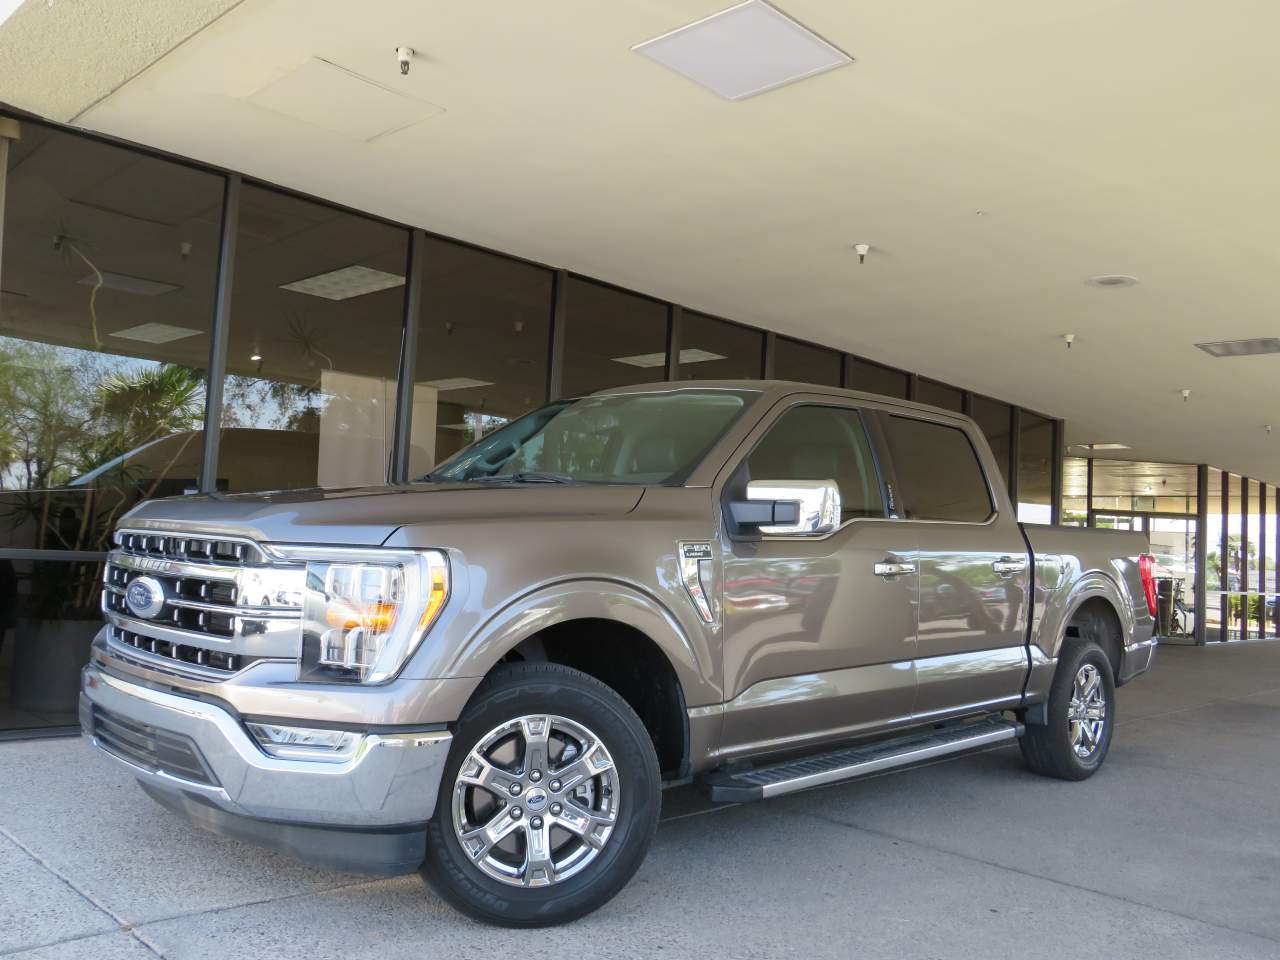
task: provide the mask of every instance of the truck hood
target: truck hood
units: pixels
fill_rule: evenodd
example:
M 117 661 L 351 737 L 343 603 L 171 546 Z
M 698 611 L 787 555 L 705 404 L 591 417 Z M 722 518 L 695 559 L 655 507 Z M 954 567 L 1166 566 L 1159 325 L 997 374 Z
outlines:
M 253 494 L 213 494 L 144 502 L 125 515 L 119 526 L 136 529 L 175 529 L 207 535 L 242 536 L 268 542 L 355 545 L 380 545 L 400 526 L 430 522 L 443 523 L 504 519 L 516 521 L 523 517 L 603 517 L 627 514 L 639 504 L 644 488 L 632 485 L 542 484 L 423 484 L 401 486 L 268 492 Z

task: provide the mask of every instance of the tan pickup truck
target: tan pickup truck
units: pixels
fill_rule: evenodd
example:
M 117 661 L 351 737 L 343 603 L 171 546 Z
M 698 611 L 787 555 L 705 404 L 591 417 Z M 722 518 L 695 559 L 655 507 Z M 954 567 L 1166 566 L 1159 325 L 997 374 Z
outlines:
M 105 573 L 105 622 L 83 676 L 83 733 L 136 776 L 150 796 L 201 826 L 343 867 L 390 873 L 420 869 L 443 896 L 470 915 L 513 927 L 551 924 L 579 917 L 614 897 L 640 866 L 655 833 L 663 787 L 693 781 L 719 801 L 754 801 L 1016 739 L 1034 771 L 1083 780 L 1103 764 L 1115 725 L 1115 687 L 1146 671 L 1153 657 L 1154 582 L 1141 535 L 1019 524 L 983 435 L 969 418 L 911 403 L 806 384 L 744 381 L 644 385 L 555 402 L 488 435 L 408 486 L 177 498 L 143 503 L 122 519 Z

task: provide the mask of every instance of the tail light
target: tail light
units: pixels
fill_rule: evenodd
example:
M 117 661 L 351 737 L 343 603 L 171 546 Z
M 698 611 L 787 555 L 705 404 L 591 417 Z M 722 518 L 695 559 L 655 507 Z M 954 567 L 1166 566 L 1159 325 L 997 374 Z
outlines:
M 1157 614 L 1157 595 L 1154 574 L 1154 557 L 1149 554 L 1141 554 L 1139 558 L 1139 566 L 1144 593 L 1149 614 L 1153 617 Z

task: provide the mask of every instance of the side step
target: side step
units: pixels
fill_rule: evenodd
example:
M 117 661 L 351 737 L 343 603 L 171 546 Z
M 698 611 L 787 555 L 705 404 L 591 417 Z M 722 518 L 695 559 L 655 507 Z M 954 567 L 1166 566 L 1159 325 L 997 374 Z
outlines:
M 719 771 L 702 778 L 701 783 L 708 790 L 711 800 L 718 802 L 746 802 L 771 798 L 823 785 L 859 778 L 867 775 L 1018 738 L 1024 733 L 1022 724 L 999 717 L 991 717 L 981 721 L 953 724 L 919 733 L 839 749 L 739 771 Z

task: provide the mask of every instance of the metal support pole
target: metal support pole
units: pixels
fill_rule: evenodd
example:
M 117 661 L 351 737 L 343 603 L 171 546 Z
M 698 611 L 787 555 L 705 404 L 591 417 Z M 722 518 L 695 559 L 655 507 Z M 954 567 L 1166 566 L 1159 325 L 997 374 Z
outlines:
M 1195 619 L 1194 638 L 1196 645 L 1205 645 L 1207 638 L 1206 634 L 1207 622 L 1207 558 L 1208 554 L 1209 468 L 1208 464 L 1198 464 L 1197 469 L 1197 498 L 1194 573 L 1194 599 Z
M 673 382 L 680 379 L 680 358 L 683 317 L 683 308 L 677 304 L 670 304 L 668 314 L 665 379 Z
M 416 381 L 417 347 L 425 261 L 426 233 L 420 229 L 410 231 L 406 268 L 406 287 L 403 305 L 402 340 L 399 362 L 391 463 L 388 480 L 392 483 L 406 483 L 409 478 L 412 441 L 412 420 Z
M 13 119 L 0 117 L 0 261 L 2 261 L 4 224 L 5 219 L 7 174 L 9 165 L 8 160 L 10 141 L 15 141 L 21 139 L 21 128 L 19 122 Z
M 567 313 L 567 297 L 568 273 L 564 270 L 557 270 L 554 275 L 551 320 L 551 336 L 549 348 L 547 395 L 547 400 L 557 400 L 563 395 L 563 368 L 565 329 Z
M 224 190 L 218 268 L 207 380 L 202 462 L 199 488 L 202 493 L 216 493 L 219 447 L 233 286 L 241 191 L 241 176 L 234 173 L 228 175 Z

